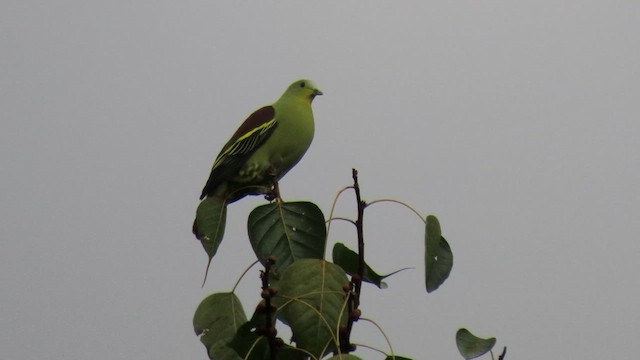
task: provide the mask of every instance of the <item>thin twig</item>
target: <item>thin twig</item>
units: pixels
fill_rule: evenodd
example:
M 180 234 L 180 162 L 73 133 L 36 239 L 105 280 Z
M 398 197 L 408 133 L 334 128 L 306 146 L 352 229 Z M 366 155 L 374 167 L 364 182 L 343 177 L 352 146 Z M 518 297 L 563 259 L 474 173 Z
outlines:
M 504 360 L 505 356 L 506 356 L 507 348 L 508 347 L 504 346 L 503 351 L 501 355 L 499 355 L 498 360 Z
M 331 210 L 329 218 L 333 218 L 333 215 L 338 199 L 343 192 L 352 188 L 352 186 L 347 186 L 338 191 L 335 198 L 334 199 Z M 329 238 L 329 234 L 331 226 L 331 222 L 328 222 L 327 229 L 327 239 Z
M 392 357 L 395 358 L 395 356 L 393 348 L 390 340 L 382 328 L 374 321 L 370 319 L 366 318 L 361 318 L 361 320 L 368 322 L 374 325 L 380 332 L 384 338 L 389 348 Z
M 379 199 L 372 201 L 367 204 L 367 206 L 370 206 L 376 203 L 385 202 L 390 202 L 402 205 L 410 210 L 415 214 L 425 223 L 426 223 L 426 218 L 421 215 L 418 211 L 409 205 L 401 201 L 400 201 L 393 199 L 388 199 L 384 198 L 386 199 Z
M 329 223 L 335 220 L 339 220 L 348 222 L 352 224 L 352 225 L 356 225 L 356 222 L 354 220 L 342 217 L 334 217 L 327 220 L 326 219 L 326 223 Z
M 256 264 L 260 261 L 256 260 L 248 267 L 247 267 L 236 282 L 234 286 L 231 291 L 231 293 L 234 293 L 237 287 L 242 279 L 252 267 L 256 265 Z
M 275 360 L 277 351 L 276 340 L 276 334 L 275 327 L 273 323 L 273 310 L 271 301 L 272 295 L 269 282 L 269 276 L 272 271 L 272 267 L 275 263 L 275 257 L 269 257 L 265 263 L 265 270 L 261 273 L 262 287 L 262 296 L 265 302 L 265 331 L 264 335 L 267 337 L 270 353 L 270 359 Z
M 387 356 L 387 354 L 383 351 L 379 349 L 365 344 L 355 343 L 353 344 L 356 345 L 358 347 L 366 348 L 377 352 L 383 355 Z
M 346 354 L 350 353 L 354 348 L 350 341 L 350 335 L 355 321 L 359 319 L 360 313 L 359 308 L 359 299 L 365 267 L 364 256 L 363 214 L 366 204 L 361 197 L 358 179 L 358 174 L 356 169 L 352 169 L 352 176 L 354 183 L 353 188 L 356 196 L 357 206 L 357 219 L 355 222 L 357 232 L 358 244 L 358 266 L 357 273 L 351 276 L 352 289 L 348 294 L 348 318 L 347 325 L 343 334 L 340 334 L 340 351 Z

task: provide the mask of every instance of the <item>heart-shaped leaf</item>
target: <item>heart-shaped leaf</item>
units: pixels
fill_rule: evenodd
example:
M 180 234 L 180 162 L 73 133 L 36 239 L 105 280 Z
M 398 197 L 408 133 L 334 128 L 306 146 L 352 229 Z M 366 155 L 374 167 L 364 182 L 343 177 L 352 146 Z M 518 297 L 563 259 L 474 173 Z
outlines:
M 493 338 L 484 339 L 477 337 L 466 329 L 462 328 L 457 331 L 456 336 L 456 344 L 461 355 L 467 360 L 478 357 L 490 351 L 496 343 L 496 339 L 492 337 Z
M 210 359 L 215 360 L 243 360 L 243 358 L 239 356 L 237 352 L 230 346 L 228 340 L 220 340 L 211 346 L 208 353 Z
M 207 273 L 212 260 L 223 238 L 226 221 L 226 202 L 217 198 L 211 197 L 202 201 L 197 208 L 196 215 L 193 226 L 193 232 L 198 240 L 200 240 L 209 258 L 208 260 L 203 286 L 206 281 Z
M 436 290 L 448 277 L 453 265 L 453 255 L 450 247 L 448 243 L 441 234 L 440 224 L 435 216 L 429 215 L 426 220 L 425 247 L 425 280 L 427 292 L 430 293 Z
M 231 341 L 230 341 L 229 346 L 235 350 L 237 354 L 241 356 L 241 358 L 248 360 L 257 360 L 268 359 L 269 350 L 267 338 L 258 334 L 256 330 L 256 326 L 252 321 L 248 321 L 240 327 Z
M 257 207 L 250 213 L 248 221 L 248 231 L 250 240 L 255 253 L 263 265 L 268 257 L 272 256 L 276 258 L 276 270 L 281 273 L 296 260 L 308 258 L 323 259 L 324 255 L 326 236 L 325 218 L 321 211 L 315 204 L 308 202 L 276 202 Z
M 201 341 L 209 351 L 213 345 L 220 341 L 229 341 L 235 334 L 238 328 L 247 321 L 246 316 L 240 301 L 234 293 L 216 293 L 207 297 L 199 304 L 194 315 L 193 322 L 194 329 L 197 335 L 201 335 Z
M 343 287 L 348 281 L 344 272 L 339 266 L 323 260 L 313 259 L 305 259 L 294 262 L 283 274 L 279 283 L 277 296 L 273 298 L 274 302 L 278 307 L 278 318 L 291 327 L 297 347 L 304 349 L 317 358 L 321 358 L 324 354 L 337 349 L 338 340 L 337 333 L 338 326 L 346 324 L 347 319 L 345 302 L 346 298 Z
M 333 262 L 341 267 L 349 274 L 354 274 L 358 272 L 359 255 L 356 252 L 348 248 L 343 243 L 336 243 L 333 248 L 332 257 Z M 401 271 L 408 269 L 409 268 L 405 268 L 398 270 L 386 275 L 381 275 L 376 272 L 365 262 L 365 269 L 363 279 L 363 281 L 373 284 L 382 289 L 387 288 L 387 284 L 382 280 Z

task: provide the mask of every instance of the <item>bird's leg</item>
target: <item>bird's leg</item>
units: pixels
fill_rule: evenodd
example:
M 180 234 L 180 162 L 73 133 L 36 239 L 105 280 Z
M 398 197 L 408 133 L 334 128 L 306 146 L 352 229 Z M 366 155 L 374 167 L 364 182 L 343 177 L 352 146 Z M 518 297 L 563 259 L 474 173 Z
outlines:
M 280 202 L 280 203 L 284 202 L 281 197 L 280 194 L 278 180 L 274 178 L 273 186 L 273 190 L 272 190 L 275 197 L 276 202 Z
M 272 182 L 272 188 L 267 193 L 265 196 L 266 199 L 270 201 L 283 202 L 283 201 L 280 195 L 279 186 L 277 176 L 277 170 L 274 165 L 271 165 L 268 169 L 268 174 L 271 178 Z

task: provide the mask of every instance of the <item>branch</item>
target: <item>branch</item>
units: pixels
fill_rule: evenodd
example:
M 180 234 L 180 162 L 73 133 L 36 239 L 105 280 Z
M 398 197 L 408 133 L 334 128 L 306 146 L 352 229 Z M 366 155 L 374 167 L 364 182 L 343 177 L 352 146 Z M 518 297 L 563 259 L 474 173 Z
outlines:
M 353 351 L 356 347 L 350 341 L 350 335 L 353 327 L 353 323 L 360 318 L 361 312 L 358 308 L 359 306 L 359 300 L 365 268 L 364 253 L 363 218 L 366 203 L 361 198 L 360 190 L 358 180 L 358 174 L 356 169 L 352 169 L 352 175 L 354 183 L 353 188 L 356 196 L 357 206 L 357 219 L 355 222 L 357 232 L 358 244 L 358 266 L 357 273 L 352 275 L 351 282 L 351 288 L 348 294 L 348 319 L 347 326 L 340 333 L 340 352 L 347 354 Z
M 372 201 L 367 204 L 367 207 L 372 205 L 376 203 L 387 202 L 395 203 L 403 206 L 410 210 L 420 218 L 423 222 L 424 223 L 426 223 L 426 219 L 415 209 L 409 205 L 401 201 L 396 200 L 392 199 L 379 199 Z
M 358 174 L 356 169 L 352 169 L 352 175 L 354 182 L 354 190 L 356 195 L 357 207 L 357 216 L 356 225 L 357 231 L 359 260 L 358 267 L 358 273 L 359 279 L 356 279 L 355 286 L 356 299 L 355 308 L 359 307 L 359 297 L 365 268 L 364 251 L 363 221 L 364 210 L 367 204 L 361 199 L 360 190 L 358 180 Z
M 508 347 L 504 346 L 503 351 L 501 355 L 499 355 L 498 360 L 504 360 L 505 356 L 506 356 L 507 348 Z
M 265 270 L 261 272 L 262 288 L 261 296 L 265 302 L 265 325 L 263 330 L 262 328 L 262 335 L 266 336 L 268 342 L 271 360 L 275 360 L 276 358 L 277 347 L 276 338 L 277 331 L 273 322 L 273 314 L 275 309 L 271 302 L 272 297 L 275 295 L 275 290 L 269 286 L 269 276 L 272 272 L 272 267 L 276 261 L 275 257 L 271 256 L 267 259 L 265 266 Z

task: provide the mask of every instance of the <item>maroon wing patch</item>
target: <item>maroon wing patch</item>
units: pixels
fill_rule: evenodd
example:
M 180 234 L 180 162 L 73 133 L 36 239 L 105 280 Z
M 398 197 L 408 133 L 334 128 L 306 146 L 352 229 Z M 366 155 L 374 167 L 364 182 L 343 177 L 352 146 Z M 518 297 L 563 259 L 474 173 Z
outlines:
M 233 143 L 239 138 L 251 131 L 270 121 L 274 119 L 275 113 L 275 109 L 271 106 L 266 106 L 257 110 L 250 115 L 237 130 L 233 135 L 229 141 L 229 143 Z

